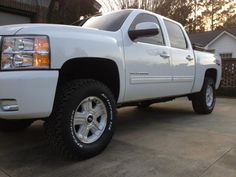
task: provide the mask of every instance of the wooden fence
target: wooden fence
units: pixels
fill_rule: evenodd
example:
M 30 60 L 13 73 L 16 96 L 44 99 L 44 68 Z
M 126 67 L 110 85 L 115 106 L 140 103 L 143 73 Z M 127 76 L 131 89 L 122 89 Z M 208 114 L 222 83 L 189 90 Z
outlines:
M 221 87 L 224 88 L 236 88 L 236 59 L 226 59 L 222 61 L 222 80 Z
M 226 60 L 222 60 L 222 80 L 220 88 L 217 92 L 217 95 L 221 96 L 225 96 L 236 97 L 236 59 L 224 59 Z

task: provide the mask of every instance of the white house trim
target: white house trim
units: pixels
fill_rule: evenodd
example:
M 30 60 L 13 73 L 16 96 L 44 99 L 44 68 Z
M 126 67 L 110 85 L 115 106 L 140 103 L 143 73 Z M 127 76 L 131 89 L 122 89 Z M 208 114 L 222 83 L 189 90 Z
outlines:
M 236 36 L 235 36 L 230 33 L 226 31 L 224 31 L 221 33 L 208 43 L 205 48 L 207 48 L 211 45 L 222 36 L 225 34 L 228 35 L 236 40 Z

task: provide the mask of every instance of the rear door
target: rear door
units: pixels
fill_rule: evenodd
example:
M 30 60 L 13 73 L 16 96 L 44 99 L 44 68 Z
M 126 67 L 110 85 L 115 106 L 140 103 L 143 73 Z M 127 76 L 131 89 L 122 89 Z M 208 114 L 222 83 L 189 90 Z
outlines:
M 172 68 L 173 83 L 172 88 L 173 86 L 172 94 L 174 95 L 178 95 L 190 93 L 192 90 L 193 85 L 194 81 L 195 69 L 195 64 L 194 55 L 189 38 L 188 38 L 186 33 L 182 26 L 175 22 L 167 19 L 164 20 L 164 21 L 169 38 L 170 45 L 172 64 L 171 62 Z

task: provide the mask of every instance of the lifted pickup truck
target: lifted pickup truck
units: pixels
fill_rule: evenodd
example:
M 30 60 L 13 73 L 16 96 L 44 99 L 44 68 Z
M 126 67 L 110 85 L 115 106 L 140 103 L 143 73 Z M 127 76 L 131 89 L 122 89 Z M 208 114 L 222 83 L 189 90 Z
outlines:
M 92 157 L 104 150 L 111 140 L 116 124 L 116 107 L 135 105 L 141 108 L 146 107 L 153 103 L 171 100 L 178 97 L 187 96 L 192 102 L 193 108 L 196 113 L 205 114 L 211 113 L 215 105 L 215 90 L 219 87 L 221 78 L 221 60 L 216 58 L 213 54 L 193 51 L 192 46 L 187 34 L 181 24 L 159 15 L 143 10 L 129 10 L 115 11 L 106 15 L 91 18 L 81 27 L 45 24 L 32 24 L 4 26 L 0 27 L 1 54 L 0 87 L 0 129 L 7 131 L 20 130 L 28 127 L 35 120 L 41 119 L 45 121 L 46 134 L 52 147 L 60 154 L 71 159 L 82 159 Z

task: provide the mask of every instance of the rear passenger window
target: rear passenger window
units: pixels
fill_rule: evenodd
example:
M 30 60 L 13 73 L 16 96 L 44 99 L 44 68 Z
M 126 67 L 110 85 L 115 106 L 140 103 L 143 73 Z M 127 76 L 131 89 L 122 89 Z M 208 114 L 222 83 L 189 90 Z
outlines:
M 164 20 L 168 33 L 171 45 L 171 47 L 182 49 L 187 49 L 188 47 L 185 36 L 180 26 L 172 22 L 165 20 Z

